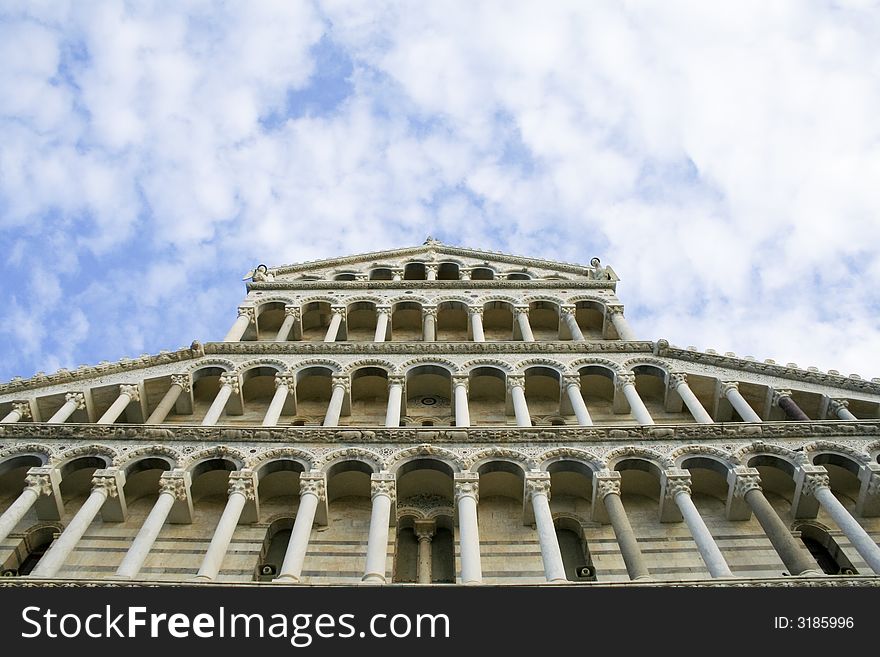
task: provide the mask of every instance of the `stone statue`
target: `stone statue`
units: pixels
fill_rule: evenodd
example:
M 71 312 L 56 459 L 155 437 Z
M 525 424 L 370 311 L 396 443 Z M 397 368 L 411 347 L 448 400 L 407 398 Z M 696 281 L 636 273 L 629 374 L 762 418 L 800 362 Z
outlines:
M 268 271 L 268 267 L 264 264 L 260 264 L 255 269 L 250 271 L 242 280 L 251 280 L 254 282 L 268 282 L 274 280 L 274 275 Z
M 602 266 L 598 257 L 594 257 L 590 260 L 590 264 L 593 269 L 591 273 L 591 278 L 595 280 L 610 280 L 611 276 L 606 267 Z

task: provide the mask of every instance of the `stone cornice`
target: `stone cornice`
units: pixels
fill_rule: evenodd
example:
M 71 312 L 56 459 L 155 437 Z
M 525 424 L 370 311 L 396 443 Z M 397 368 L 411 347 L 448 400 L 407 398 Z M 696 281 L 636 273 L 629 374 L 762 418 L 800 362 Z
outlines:
M 54 373 L 48 375 L 40 373 L 26 379 L 17 378 L 0 385 L 0 396 L 26 390 L 55 385 L 143 369 L 154 366 L 178 362 L 184 362 L 206 355 L 200 343 L 195 342 L 188 348 L 183 348 L 176 351 L 164 351 L 154 355 L 145 355 L 135 358 L 124 358 L 114 362 L 107 362 L 92 366 L 83 365 L 74 370 L 61 369 Z
M 437 281 L 417 280 L 404 280 L 396 281 L 380 280 L 358 281 L 293 280 L 258 282 L 248 282 L 247 291 L 282 290 L 387 290 L 400 289 L 404 290 L 415 289 L 425 290 L 452 289 L 575 289 L 616 289 L 616 282 L 605 280 L 565 280 L 545 279 L 523 280 L 492 279 L 494 280 L 441 280 Z
M 798 368 L 763 362 L 732 356 L 702 352 L 676 347 L 661 339 L 656 343 L 655 354 L 659 356 L 673 358 L 677 360 L 760 374 L 798 381 L 876 394 L 880 394 L 880 379 L 868 380 L 818 371 L 804 370 Z
M 407 354 L 414 355 L 437 354 L 470 354 L 539 353 L 543 354 L 564 353 L 652 353 L 654 343 L 646 341 L 578 341 L 532 342 L 513 341 L 499 342 L 420 342 L 416 343 L 400 342 L 335 342 L 331 343 L 294 341 L 290 342 L 217 342 L 207 343 L 204 348 L 207 355 L 257 354 L 301 354 L 305 355 L 320 354 L 336 355 L 343 354 Z
M 675 425 L 614 425 L 610 426 L 482 427 L 459 428 L 425 427 L 355 427 L 285 426 L 273 427 L 251 426 L 149 425 L 122 425 L 19 423 L 0 425 L 0 439 L 24 440 L 105 441 L 122 440 L 219 442 L 338 443 L 342 444 L 375 443 L 451 444 L 554 443 L 668 441 L 805 439 L 858 438 L 863 440 L 880 435 L 880 421 L 841 421 L 691 424 Z

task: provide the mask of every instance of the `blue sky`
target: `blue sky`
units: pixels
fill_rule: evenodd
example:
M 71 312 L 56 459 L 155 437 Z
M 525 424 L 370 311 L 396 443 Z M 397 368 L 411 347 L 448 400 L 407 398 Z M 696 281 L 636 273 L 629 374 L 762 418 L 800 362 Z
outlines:
M 620 3 L 616 2 L 351 2 L 3 2 L 0 14 L 0 206 L 2 298 L 0 380 L 223 338 L 245 291 L 240 277 L 257 262 L 279 264 L 421 243 L 429 233 L 449 243 L 584 263 L 597 254 L 622 276 L 618 292 L 640 337 L 880 377 L 880 121 L 880 8 L 873 2 Z

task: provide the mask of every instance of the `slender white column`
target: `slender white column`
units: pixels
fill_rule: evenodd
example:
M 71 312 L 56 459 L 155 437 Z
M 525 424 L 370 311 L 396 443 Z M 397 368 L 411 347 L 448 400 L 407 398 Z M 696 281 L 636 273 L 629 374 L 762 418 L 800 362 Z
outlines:
M 332 313 L 331 320 L 324 338 L 324 342 L 335 342 L 337 339 L 339 330 L 344 316 L 346 312 L 346 308 L 343 306 L 332 306 L 331 311 Z
M 235 471 L 229 474 L 228 496 L 227 503 L 222 514 L 196 577 L 197 579 L 214 580 L 218 574 L 243 510 L 247 502 L 255 500 L 255 490 L 253 474 L 250 470 Z
M 309 474 L 300 475 L 300 498 L 294 524 L 281 568 L 277 578 L 272 581 L 279 582 L 295 583 L 300 581 L 304 562 L 318 504 L 326 499 L 326 483 L 323 475 L 314 472 Z
M 117 570 L 115 576 L 125 578 L 134 578 L 139 573 L 155 542 L 176 500 L 187 500 L 187 480 L 184 471 L 165 472 L 159 479 L 159 496 L 150 513 L 144 522 Z
M 637 339 L 628 324 L 623 314 L 623 306 L 615 305 L 606 306 L 606 311 L 618 335 L 620 340 L 633 341 Z
M 666 498 L 674 501 L 681 513 L 697 546 L 699 552 L 712 578 L 733 576 L 727 563 L 691 498 L 691 477 L 687 471 L 675 469 L 666 472 Z
M 516 421 L 517 426 L 532 426 L 531 419 L 525 396 L 525 377 L 522 375 L 508 375 L 508 385 L 513 404 Z
M 394 475 L 390 473 L 374 473 L 371 477 L 371 493 L 372 507 L 365 570 L 362 581 L 367 582 L 384 584 L 386 580 L 387 547 L 391 510 L 396 498 L 396 488 Z
M 139 393 L 137 385 L 122 384 L 119 388 L 119 394 L 117 398 L 97 422 L 98 425 L 106 425 L 114 423 L 126 408 L 131 401 L 140 401 Z
M 388 324 L 391 311 L 390 306 L 377 306 L 377 318 L 376 327 L 374 335 L 374 342 L 385 342 Z
M 430 584 L 432 581 L 432 540 L 436 530 L 436 522 L 433 520 L 416 520 L 414 523 L 414 532 L 418 542 L 418 583 L 423 584 Z
M 596 473 L 595 477 L 597 482 L 594 500 L 598 499 L 602 501 L 606 509 L 627 569 L 628 574 L 631 580 L 650 579 L 650 574 L 621 500 L 620 479 L 620 472 L 604 470 Z
M 880 576 L 880 548 L 865 530 L 847 510 L 830 489 L 830 479 L 824 467 L 809 467 L 809 473 L 805 475 L 804 493 L 813 495 L 825 511 L 830 515 L 841 530 L 847 537 L 852 545 L 874 572 Z
M 0 422 L 1 423 L 15 423 L 23 419 L 29 419 L 31 416 L 30 404 L 26 402 L 14 402 L 12 405 L 12 409 Z
M 859 419 L 847 409 L 848 401 L 843 399 L 831 399 L 829 402 L 828 409 L 829 415 L 833 413 L 839 420 L 855 421 Z
M 549 504 L 550 494 L 550 474 L 546 473 L 526 475 L 526 496 L 531 499 L 542 556 L 546 581 L 551 582 L 565 582 L 567 579 Z
M 635 375 L 630 373 L 618 373 L 615 377 L 615 386 L 624 394 L 630 407 L 632 414 L 638 423 L 644 425 L 652 425 L 654 422 L 638 393 L 635 387 Z
M 255 309 L 252 307 L 238 307 L 238 317 L 223 340 L 225 342 L 235 342 L 240 341 L 245 332 L 251 323 L 255 321 Z
M 81 410 L 85 408 L 85 398 L 83 392 L 70 392 L 65 395 L 65 402 L 62 406 L 47 422 L 49 424 L 62 424 L 77 410 Z
M 437 308 L 423 308 L 422 310 L 423 328 L 423 342 L 432 342 L 436 341 L 436 326 Z
M 284 312 L 285 317 L 281 326 L 275 338 L 275 341 L 283 342 L 288 340 L 291 330 L 301 318 L 300 308 L 289 306 L 285 306 Z
M 326 415 L 323 424 L 324 427 L 333 427 L 338 426 L 345 396 L 350 389 L 350 381 L 347 376 L 338 375 L 334 375 L 332 379 L 332 392 Z
M 456 427 L 470 427 L 469 403 L 468 400 L 469 380 L 467 375 L 455 375 L 453 378 L 455 409 L 455 421 Z
M 53 491 L 51 480 L 48 474 L 28 474 L 25 478 L 25 486 L 22 492 L 0 517 L 0 544 L 10 534 L 40 496 L 50 496 Z
M 295 380 L 294 375 L 279 373 L 275 375 L 274 381 L 276 390 L 263 421 L 262 426 L 276 426 L 280 418 L 284 405 L 294 386 Z
M 161 424 L 174 406 L 181 393 L 191 391 L 191 384 L 189 375 L 183 374 L 171 375 L 171 385 L 156 408 L 147 419 L 146 424 Z
M 471 325 L 471 330 L 474 342 L 486 342 L 485 337 L 482 319 L 483 317 L 483 308 L 469 308 L 468 312 Z
M 202 422 L 202 426 L 212 426 L 216 424 L 225 408 L 231 395 L 239 392 L 240 386 L 237 375 L 231 372 L 224 372 L 220 377 L 221 386 L 206 414 Z
M 687 373 L 676 372 L 669 375 L 669 386 L 676 391 L 694 418 L 698 423 L 709 424 L 714 423 L 713 419 L 699 401 L 687 383 Z
M 437 280 L 438 265 L 434 264 L 428 264 L 424 267 L 426 267 L 426 279 L 430 281 Z
M 517 321 L 523 341 L 532 342 L 535 340 L 529 321 L 529 307 L 515 307 L 514 310 Z
M 401 408 L 404 384 L 404 377 L 400 376 L 388 376 L 388 398 L 385 422 L 385 427 L 400 427 Z
M 587 407 L 582 396 L 580 380 L 578 376 L 566 376 L 563 380 L 563 385 L 577 419 L 578 425 L 585 426 L 592 426 L 593 423 Z
M 573 341 L 584 341 L 585 337 L 576 320 L 576 306 L 561 306 L 561 318 L 566 325 Z
M 482 575 L 480 559 L 479 534 L 477 509 L 479 482 L 479 476 L 475 473 L 455 473 L 455 495 L 458 514 L 461 568 L 461 579 L 463 584 L 482 584 Z
M 738 382 L 723 382 L 721 388 L 722 393 L 728 400 L 740 416 L 744 422 L 763 422 L 758 415 L 751 407 L 738 390 Z
M 108 497 L 117 497 L 119 493 L 116 475 L 108 470 L 97 470 L 92 480 L 92 489 L 89 496 L 61 534 L 53 543 L 30 574 L 33 578 L 51 578 L 56 575 L 96 516 Z

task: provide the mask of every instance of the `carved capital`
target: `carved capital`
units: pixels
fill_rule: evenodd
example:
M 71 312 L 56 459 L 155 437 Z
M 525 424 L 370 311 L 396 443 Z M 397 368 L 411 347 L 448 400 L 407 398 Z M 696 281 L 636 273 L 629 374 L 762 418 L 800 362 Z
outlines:
M 225 372 L 220 375 L 220 380 L 221 386 L 229 386 L 232 390 L 232 392 L 237 394 L 239 392 L 240 388 L 239 378 L 237 374 L 232 372 Z
M 326 500 L 326 485 L 324 475 L 300 475 L 300 496 L 308 494 L 316 496 L 320 502 Z
M 422 307 L 422 317 L 425 318 L 430 317 L 436 319 L 437 315 L 437 307 Z
M 576 386 L 579 390 L 581 387 L 581 383 L 580 376 L 576 374 L 572 375 L 563 375 L 562 379 L 564 388 L 567 388 L 571 386 Z
M 43 496 L 50 496 L 53 492 L 51 478 L 48 472 L 33 472 L 34 468 L 29 472 L 25 478 L 25 488 L 34 491 L 38 497 Z M 48 470 L 48 468 L 41 468 L 41 470 Z
M 277 373 L 274 378 L 275 389 L 277 389 L 282 386 L 286 386 L 288 390 L 288 394 L 292 394 L 295 384 L 296 379 L 295 375 L 286 373 Z
M 801 466 L 804 473 L 804 482 L 802 490 L 804 495 L 814 496 L 817 490 L 821 488 L 830 488 L 830 478 L 826 469 L 821 466 Z
M 426 274 L 430 272 L 432 272 L 436 275 L 437 274 L 439 269 L 439 265 L 435 264 L 425 264 Z
M 397 385 L 402 387 L 405 383 L 405 376 L 401 375 L 389 375 L 387 379 L 387 383 L 389 388 L 394 385 Z
M 608 494 L 621 495 L 621 475 L 618 471 L 605 470 L 601 470 L 594 475 L 597 487 L 597 496 L 600 500 L 605 498 Z
M 66 402 L 75 402 L 76 406 L 74 407 L 78 410 L 81 410 L 85 408 L 85 398 L 84 393 L 80 392 L 70 392 L 65 395 Z
M 466 392 L 469 391 L 469 375 L 465 374 L 457 374 L 452 377 L 454 386 L 463 386 Z
M 551 478 L 549 473 L 542 473 L 540 474 L 530 474 L 526 476 L 525 483 L 525 488 L 527 499 L 531 500 L 532 496 L 544 494 L 549 501 L 551 494 Z
M 139 390 L 137 385 L 133 384 L 121 384 L 119 388 L 119 395 L 127 395 L 130 399 L 130 401 L 134 401 L 136 402 L 140 400 L 140 395 Z
M 243 495 L 246 499 L 251 501 L 255 499 L 255 485 L 253 472 L 246 469 L 239 471 L 231 472 L 229 476 L 228 489 L 228 496 L 236 493 Z
M 781 399 L 784 398 L 790 398 L 792 393 L 791 390 L 785 389 L 779 389 L 773 391 L 772 398 L 772 403 L 774 406 L 778 406 Z
M 484 310 L 482 306 L 469 306 L 467 311 L 469 315 L 478 315 L 482 318 Z
M 610 318 L 615 315 L 624 315 L 624 306 L 617 304 L 609 304 L 605 306 L 606 314 Z
M 738 391 L 739 382 L 733 381 L 722 382 L 720 388 L 722 396 L 723 394 L 726 398 L 732 391 Z
M 172 385 L 177 385 L 182 388 L 182 392 L 191 392 L 191 377 L 187 374 L 172 374 L 170 378 Z
M 92 487 L 92 491 L 104 491 L 107 497 L 114 498 L 118 497 L 119 492 L 117 484 L 117 478 L 115 472 L 108 469 L 96 470 L 91 481 Z
M 525 376 L 520 374 L 514 375 L 507 375 L 507 385 L 508 391 L 515 387 L 525 388 Z
M 668 380 L 669 388 L 675 389 L 682 385 L 687 385 L 687 374 L 683 372 L 673 372 L 669 374 Z
M 456 473 L 454 477 L 455 495 L 456 503 L 462 498 L 468 497 L 473 498 L 475 502 L 479 502 L 479 475 L 475 473 Z
M 740 466 L 736 466 L 733 471 L 735 475 L 734 488 L 734 497 L 740 498 L 744 498 L 747 493 L 753 490 L 761 490 L 761 482 L 759 473 L 757 469 Z
M 285 306 L 284 311 L 284 316 L 293 318 L 296 322 L 301 320 L 301 308 L 294 306 Z
M 392 502 L 396 502 L 396 483 L 394 475 L 390 473 L 374 473 L 371 477 L 371 499 L 381 495 L 388 497 Z
M 572 305 L 564 305 L 560 307 L 560 312 L 562 316 L 569 316 L 574 317 L 576 314 L 576 306 Z
M 471 280 L 471 273 L 470 269 L 460 268 L 460 280 Z
M 635 374 L 628 372 L 624 373 L 617 373 L 614 378 L 614 385 L 615 389 L 622 392 L 625 387 L 629 385 L 634 387 L 635 383 Z
M 351 387 L 351 381 L 348 375 L 341 375 L 333 374 L 332 377 L 332 387 L 336 388 L 339 387 L 343 389 L 347 394 L 350 393 Z
M 390 316 L 391 314 L 391 305 L 376 305 L 376 311 L 377 315 L 380 314 L 384 314 Z
M 246 316 L 250 322 L 255 322 L 255 308 L 248 306 L 243 306 L 238 308 L 237 313 L 239 317 Z
M 331 305 L 331 313 L 340 316 L 344 319 L 346 315 L 346 307 L 339 305 Z
M 671 469 L 666 471 L 666 497 L 671 500 L 674 500 L 676 495 L 680 493 L 691 494 L 691 476 L 688 471 L 679 469 Z
M 868 496 L 874 496 L 880 494 L 880 475 L 876 474 L 872 474 L 868 482 L 866 492 Z
M 419 542 L 431 541 L 436 531 L 436 521 L 432 520 L 414 520 L 414 532 Z
M 524 315 L 528 317 L 530 309 L 529 306 L 514 306 L 514 315 Z
M 32 418 L 30 404 L 27 402 L 14 402 L 12 405 L 12 410 L 20 415 L 20 419 L 25 420 Z
M 177 500 L 187 500 L 187 482 L 184 472 L 166 472 L 159 478 L 159 490 L 160 494 L 170 494 Z

